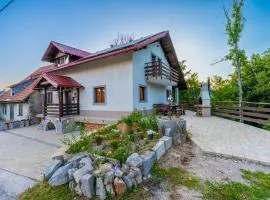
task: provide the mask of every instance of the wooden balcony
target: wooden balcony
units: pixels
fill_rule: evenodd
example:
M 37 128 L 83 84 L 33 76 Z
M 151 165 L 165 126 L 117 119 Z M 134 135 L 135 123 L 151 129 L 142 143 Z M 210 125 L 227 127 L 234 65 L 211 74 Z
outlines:
M 145 77 L 148 82 L 152 83 L 167 86 L 171 86 L 169 85 L 175 86 L 178 84 L 179 80 L 179 74 L 177 70 L 168 66 L 164 63 L 157 61 L 155 62 L 153 62 L 145 63 Z
M 47 104 L 45 107 L 45 116 L 52 116 L 61 117 L 69 115 L 79 115 L 80 113 L 80 111 L 79 104 L 63 104 L 59 106 L 59 104 Z

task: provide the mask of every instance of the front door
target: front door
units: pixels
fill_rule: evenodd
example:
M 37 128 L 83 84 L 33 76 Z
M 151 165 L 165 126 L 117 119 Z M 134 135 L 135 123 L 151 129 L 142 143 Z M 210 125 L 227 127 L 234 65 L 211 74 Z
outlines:
M 10 104 L 10 121 L 13 121 L 14 119 L 14 105 L 12 104 Z
M 72 99 L 72 92 L 70 91 L 65 91 L 65 101 L 66 109 L 66 113 L 69 114 L 69 111 L 71 107 Z

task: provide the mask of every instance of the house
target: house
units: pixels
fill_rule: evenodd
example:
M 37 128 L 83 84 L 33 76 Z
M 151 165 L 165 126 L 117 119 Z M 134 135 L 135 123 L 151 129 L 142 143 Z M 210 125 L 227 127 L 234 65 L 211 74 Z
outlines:
M 86 121 L 96 123 L 109 123 L 118 119 L 122 116 L 127 115 L 135 110 L 144 111 L 151 111 L 154 104 L 165 104 L 169 94 L 174 93 L 177 98 L 179 90 L 185 89 L 186 86 L 182 71 L 179 68 L 179 64 L 168 30 L 160 33 L 137 39 L 123 45 L 113 46 L 107 49 L 93 53 L 90 53 L 61 44 L 52 41 L 41 59 L 51 64 L 32 73 L 26 80 L 33 80 L 29 86 L 33 92 L 38 91 L 42 100 L 42 122 L 41 127 L 47 130 L 49 126 L 56 128 L 57 132 L 65 132 L 66 123 L 71 120 L 76 121 Z

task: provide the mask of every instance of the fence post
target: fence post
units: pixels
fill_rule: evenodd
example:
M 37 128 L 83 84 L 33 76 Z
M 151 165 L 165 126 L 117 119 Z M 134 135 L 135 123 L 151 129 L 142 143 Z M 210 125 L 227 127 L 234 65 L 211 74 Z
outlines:
M 243 101 L 240 101 L 239 114 L 240 118 L 240 122 L 243 123 Z

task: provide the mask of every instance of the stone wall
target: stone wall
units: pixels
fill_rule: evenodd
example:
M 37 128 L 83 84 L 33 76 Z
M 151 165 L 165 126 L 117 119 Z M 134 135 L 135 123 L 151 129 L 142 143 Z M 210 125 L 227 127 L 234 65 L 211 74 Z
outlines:
M 101 164 L 96 168 L 94 164 L 96 160 L 102 158 L 99 156 L 91 155 L 85 152 L 74 155 L 70 155 L 64 154 L 60 156 L 54 157 L 54 163 L 48 168 L 44 174 L 44 177 L 51 186 L 58 186 L 64 184 L 69 184 L 69 188 L 75 191 L 78 195 L 90 198 L 97 196 L 101 199 L 106 199 L 106 194 L 110 194 L 113 196 L 118 196 L 124 193 L 129 188 L 135 187 L 151 177 L 151 170 L 155 162 L 157 161 L 172 147 L 173 143 L 176 144 L 179 142 L 181 131 L 186 132 L 185 127 L 185 121 L 183 120 L 173 121 L 159 120 L 159 126 L 161 130 L 161 134 L 163 135 L 152 149 L 141 154 L 135 153 L 131 154 L 127 159 L 125 163 L 121 165 L 118 160 L 103 157 L 105 164 Z

